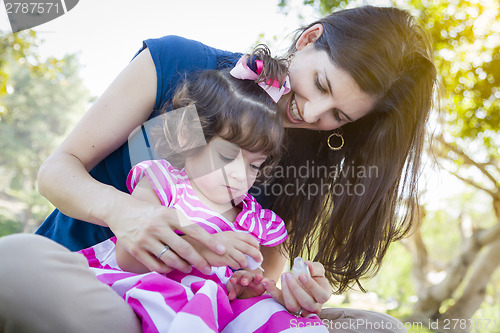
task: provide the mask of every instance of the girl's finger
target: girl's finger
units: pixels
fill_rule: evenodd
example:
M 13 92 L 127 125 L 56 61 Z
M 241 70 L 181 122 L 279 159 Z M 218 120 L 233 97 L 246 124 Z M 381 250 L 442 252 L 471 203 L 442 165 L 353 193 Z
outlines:
M 259 249 L 249 245 L 245 243 L 239 243 L 236 245 L 236 249 L 241 252 L 243 258 L 244 258 L 245 262 L 247 262 L 247 260 L 244 255 L 246 254 L 247 255 L 254 259 L 256 262 L 260 263 L 264 260 L 262 254 Z M 242 267 L 246 267 L 246 264 L 245 266 Z
M 228 292 L 228 296 L 229 300 L 234 300 L 236 297 L 236 292 L 235 285 L 233 283 L 229 282 L 226 284 L 226 288 Z
M 259 284 L 263 277 L 259 274 L 257 274 L 257 275 L 251 272 L 246 271 L 244 272 L 242 277 L 241 282 L 242 285 L 247 286 L 253 283 L 258 284 Z M 260 279 L 256 279 L 259 277 L 260 277 Z
M 276 301 L 283 306 L 285 306 L 285 303 L 284 303 L 282 291 L 277 288 L 276 285 L 275 281 L 271 280 L 267 278 L 262 279 L 262 283 L 266 290 L 268 294 L 270 294 L 273 298 Z
M 247 233 L 237 233 L 236 236 L 238 239 L 252 247 L 256 249 L 259 249 L 259 241 L 253 236 Z
M 223 257 L 225 257 L 224 264 L 226 266 L 228 266 L 234 270 L 237 270 L 241 268 L 240 264 L 237 260 L 233 259 L 235 258 L 228 253 Z
M 240 281 L 243 276 L 242 271 L 238 271 L 234 272 L 232 276 L 231 276 L 229 281 L 234 284 L 240 284 Z
M 258 282 L 260 285 L 263 279 L 264 278 L 262 274 L 256 273 L 253 278 L 254 282 L 255 280 L 257 284 Z

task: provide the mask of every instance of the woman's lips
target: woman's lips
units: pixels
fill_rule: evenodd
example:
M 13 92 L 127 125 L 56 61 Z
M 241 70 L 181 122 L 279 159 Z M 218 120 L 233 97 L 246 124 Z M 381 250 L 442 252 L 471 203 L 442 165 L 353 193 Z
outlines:
M 304 121 L 300 114 L 300 112 L 296 103 L 295 98 L 292 98 L 292 99 L 289 104 L 287 110 L 287 116 L 289 120 L 293 123 L 300 123 Z

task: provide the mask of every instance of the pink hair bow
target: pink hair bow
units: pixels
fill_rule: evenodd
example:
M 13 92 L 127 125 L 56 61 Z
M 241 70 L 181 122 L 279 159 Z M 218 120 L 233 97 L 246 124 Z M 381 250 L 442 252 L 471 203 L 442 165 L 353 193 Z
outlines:
M 236 78 L 246 80 L 257 80 L 259 76 L 263 69 L 263 63 L 260 59 L 255 61 L 256 67 L 256 72 L 248 66 L 248 56 L 246 55 L 241 57 L 235 66 L 230 72 L 231 75 Z M 271 80 L 258 82 L 258 85 L 264 89 L 274 101 L 276 103 L 278 102 L 282 95 L 288 93 L 290 90 L 290 86 L 289 77 L 288 74 L 285 78 L 284 84 L 280 87 L 279 79 L 275 79 L 272 83 Z

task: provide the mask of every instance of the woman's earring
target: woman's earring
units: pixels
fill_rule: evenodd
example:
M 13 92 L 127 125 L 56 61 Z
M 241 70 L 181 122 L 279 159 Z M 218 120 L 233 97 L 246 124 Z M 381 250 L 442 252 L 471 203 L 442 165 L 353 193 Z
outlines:
M 288 64 L 289 67 L 290 65 L 292 60 L 295 55 L 295 51 L 294 53 L 291 53 L 288 55 L 286 60 Z
M 332 151 L 337 151 L 341 149 L 343 147 L 344 143 L 344 138 L 343 138 L 341 129 L 337 129 L 332 134 L 331 133 L 327 139 L 327 143 L 329 147 Z M 336 146 L 332 145 L 332 138 L 335 138 L 333 137 L 337 137 L 340 139 L 340 143 L 335 145 Z

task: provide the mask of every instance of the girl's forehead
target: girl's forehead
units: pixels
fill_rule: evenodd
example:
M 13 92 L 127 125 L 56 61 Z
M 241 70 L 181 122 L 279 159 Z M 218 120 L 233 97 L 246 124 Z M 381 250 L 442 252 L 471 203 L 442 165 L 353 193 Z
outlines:
M 223 149 L 227 151 L 232 151 L 237 152 L 241 149 L 240 148 L 239 146 L 233 143 L 218 136 L 216 136 L 210 141 L 210 145 L 214 148 Z
M 235 156 L 242 152 L 245 156 L 250 157 L 253 159 L 267 159 L 267 154 L 260 152 L 253 152 L 240 147 L 236 144 L 217 136 L 210 141 L 209 145 L 213 151 L 214 150 Z

